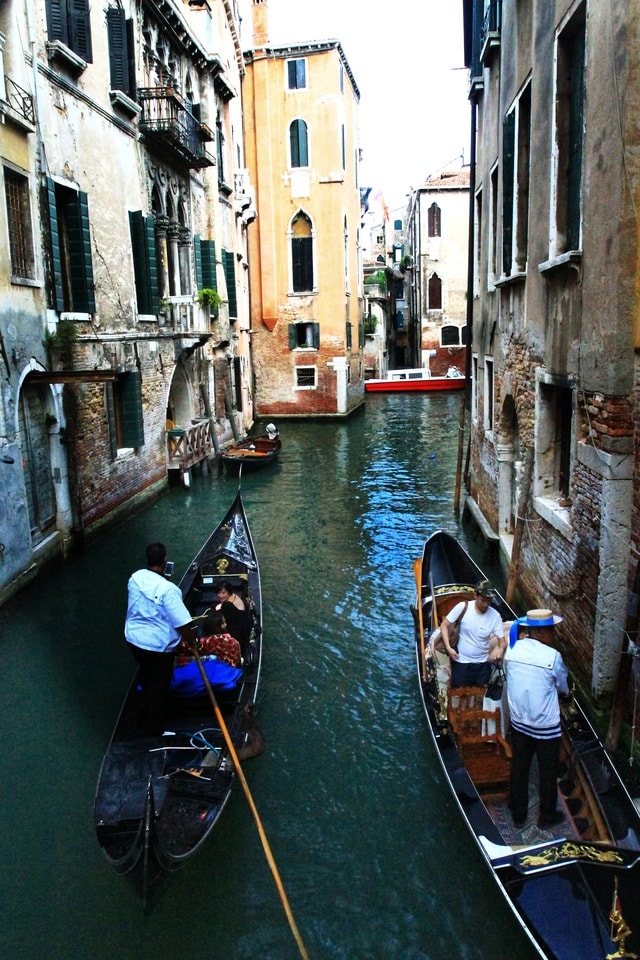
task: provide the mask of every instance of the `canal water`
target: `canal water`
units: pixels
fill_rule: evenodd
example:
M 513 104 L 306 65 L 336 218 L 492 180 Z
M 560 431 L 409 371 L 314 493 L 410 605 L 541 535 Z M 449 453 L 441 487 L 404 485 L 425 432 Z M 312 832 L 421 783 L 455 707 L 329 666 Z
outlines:
M 415 673 L 410 606 L 414 599 L 413 563 L 430 532 L 441 527 L 462 538 L 483 566 L 483 552 L 453 511 L 461 397 L 455 396 L 373 396 L 349 423 L 282 422 L 282 458 L 275 468 L 243 478 L 243 498 L 260 560 L 263 586 L 265 658 L 256 711 L 267 749 L 245 765 L 247 779 L 306 950 L 312 960 L 531 960 L 535 955 L 504 903 L 456 813 L 431 746 Z M 0 954 L 8 960 L 295 960 L 299 955 L 244 795 L 238 787 L 205 848 L 172 880 L 154 911 L 145 916 L 133 887 L 112 872 L 96 843 L 93 824 L 93 798 L 100 762 L 134 667 L 122 641 L 128 575 L 142 564 L 147 541 L 165 540 L 179 577 L 234 498 L 237 480 L 204 472 L 87 546 L 84 555 L 59 565 L 1 609 L 0 751 Z

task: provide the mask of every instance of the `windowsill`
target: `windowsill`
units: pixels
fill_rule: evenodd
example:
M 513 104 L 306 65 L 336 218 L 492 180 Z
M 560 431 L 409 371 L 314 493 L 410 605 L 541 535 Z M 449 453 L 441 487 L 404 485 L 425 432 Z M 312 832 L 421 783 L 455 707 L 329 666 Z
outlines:
M 134 101 L 122 91 L 115 89 L 109 91 L 110 99 L 113 107 L 120 110 L 132 119 L 139 115 L 141 111 L 141 106 Z
M 516 271 L 508 276 L 502 276 L 498 279 L 494 280 L 494 287 L 498 289 L 508 286 L 515 283 L 523 283 L 526 279 L 527 276 L 526 271 Z
M 566 267 L 573 267 L 578 269 L 582 262 L 582 250 L 572 250 L 550 259 L 538 265 L 538 270 L 542 273 L 548 273 Z
M 49 59 L 58 62 L 69 69 L 75 76 L 79 76 L 87 67 L 87 62 L 78 55 L 70 48 L 60 40 L 47 41 L 46 48 Z
M 151 315 L 137 314 L 137 322 L 148 323 L 153 323 L 158 324 L 158 315 Z
M 317 295 L 317 290 L 311 290 L 307 291 L 291 291 L 288 293 L 288 297 L 308 297 L 312 296 Z
M 39 288 L 43 285 L 39 280 L 14 276 L 12 276 L 10 280 L 11 284 L 15 286 L 26 286 L 35 288 Z
M 91 315 L 87 312 L 78 312 L 64 311 L 60 313 L 60 320 L 70 320 L 76 322 L 89 322 L 91 319 Z
M 555 499 L 539 497 L 534 497 L 534 506 L 538 514 L 567 539 L 571 541 L 573 533 L 570 521 L 570 507 L 566 506 L 560 506 Z
M 305 353 L 316 352 L 319 348 L 311 346 L 297 346 L 292 349 L 296 352 L 303 352 Z

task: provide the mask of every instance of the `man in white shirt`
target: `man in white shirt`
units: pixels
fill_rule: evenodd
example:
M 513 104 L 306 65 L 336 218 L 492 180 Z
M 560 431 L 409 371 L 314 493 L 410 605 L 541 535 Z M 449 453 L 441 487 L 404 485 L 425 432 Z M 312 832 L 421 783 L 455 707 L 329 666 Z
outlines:
M 472 686 L 485 686 L 489 681 L 493 663 L 502 657 L 506 644 L 501 616 L 491 605 L 491 601 L 496 595 L 495 589 L 488 580 L 483 580 L 476 584 L 474 602 L 460 602 L 454 606 L 441 623 L 441 633 L 445 649 L 451 660 L 451 687 Z M 449 638 L 449 628 L 457 621 L 462 613 L 462 618 L 459 623 L 459 638 L 457 650 L 451 646 Z M 490 654 L 491 639 L 495 640 L 494 648 Z
M 525 823 L 529 804 L 528 787 L 531 762 L 537 756 L 539 771 L 539 795 L 540 805 L 538 823 L 540 829 L 550 828 L 562 822 L 564 816 L 557 808 L 557 775 L 560 751 L 561 731 L 559 694 L 569 694 L 567 669 L 559 652 L 549 645 L 553 641 L 555 625 L 561 622 L 562 618 L 545 609 L 535 609 L 514 623 L 511 629 L 509 645 L 504 658 L 510 716 L 512 750 L 510 807 L 514 823 L 518 828 Z
M 183 600 L 180 588 L 166 579 L 165 572 L 167 561 L 166 549 L 162 543 L 152 543 L 146 549 L 147 567 L 133 573 L 128 582 L 128 606 L 125 624 L 125 638 L 139 666 L 139 678 L 143 696 L 142 719 L 142 731 L 147 735 L 162 733 L 164 726 L 164 714 L 167 696 L 173 672 L 175 649 L 182 638 L 189 640 L 195 636 L 192 617 Z

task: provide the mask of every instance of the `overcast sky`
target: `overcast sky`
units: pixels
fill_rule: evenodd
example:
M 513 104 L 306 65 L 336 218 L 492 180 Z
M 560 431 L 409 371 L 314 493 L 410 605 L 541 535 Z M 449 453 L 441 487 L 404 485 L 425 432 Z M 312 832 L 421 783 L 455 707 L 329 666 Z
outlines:
M 389 209 L 404 207 L 409 190 L 444 168 L 460 168 L 462 155 L 469 162 L 470 107 L 467 97 L 469 76 L 463 66 L 462 0 L 401 0 L 397 5 L 363 0 L 268 0 L 270 44 L 339 39 L 360 91 L 360 142 L 363 152 L 360 184 L 372 188 L 372 198 L 380 190 Z M 242 21 L 241 32 L 243 50 L 252 47 L 251 0 L 239 0 Z

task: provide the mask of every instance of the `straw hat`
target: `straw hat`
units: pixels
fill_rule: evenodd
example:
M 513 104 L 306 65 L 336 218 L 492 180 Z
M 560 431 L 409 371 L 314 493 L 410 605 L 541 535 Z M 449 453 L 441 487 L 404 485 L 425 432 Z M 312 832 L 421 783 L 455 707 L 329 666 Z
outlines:
M 562 622 L 563 618 L 558 615 L 554 615 L 551 610 L 542 608 L 528 611 L 526 615 L 513 622 L 510 628 L 509 635 L 509 646 L 513 647 L 518 638 L 520 626 L 527 626 L 531 628 L 552 627 Z

